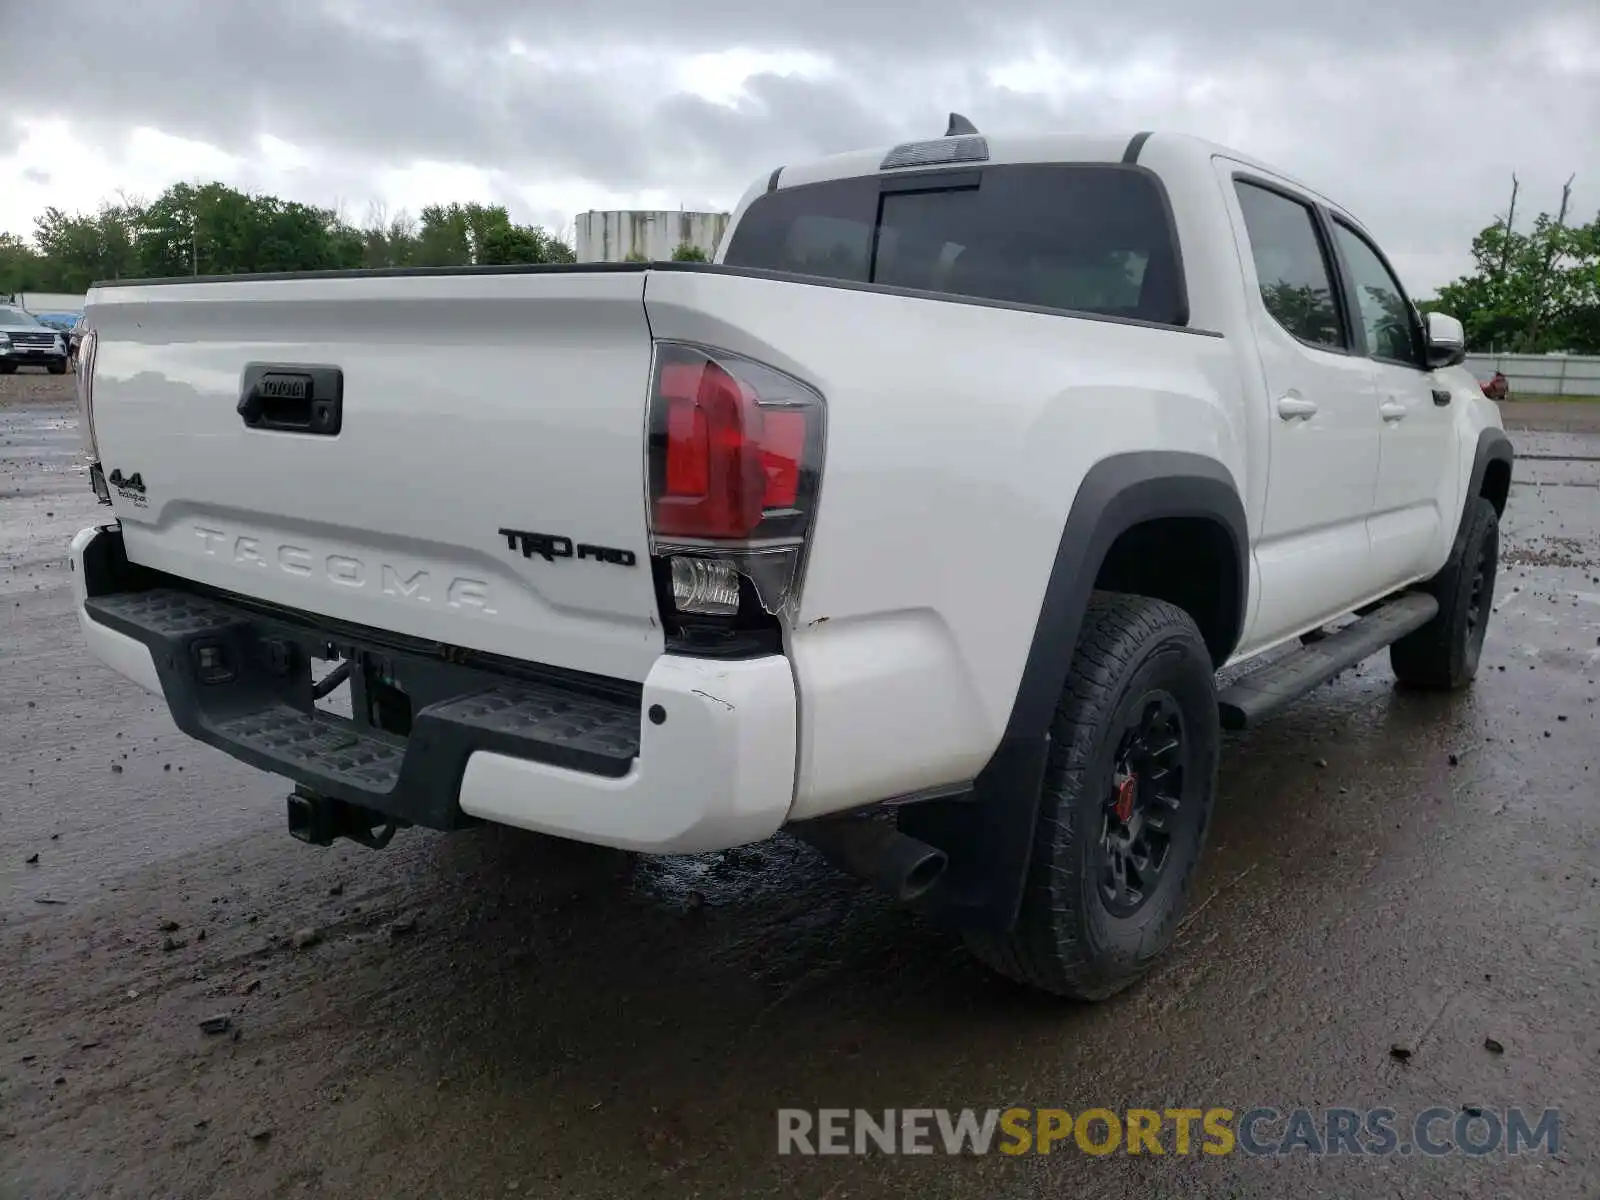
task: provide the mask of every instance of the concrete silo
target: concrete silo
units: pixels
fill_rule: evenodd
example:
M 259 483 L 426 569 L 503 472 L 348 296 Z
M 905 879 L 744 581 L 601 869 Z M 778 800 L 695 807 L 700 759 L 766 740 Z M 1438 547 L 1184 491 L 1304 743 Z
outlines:
M 730 213 L 624 210 L 602 211 L 592 210 L 575 216 L 574 251 L 578 262 L 623 262 L 632 256 L 653 260 L 669 260 L 679 246 L 686 243 L 700 249 L 708 259 L 713 257 L 729 220 Z

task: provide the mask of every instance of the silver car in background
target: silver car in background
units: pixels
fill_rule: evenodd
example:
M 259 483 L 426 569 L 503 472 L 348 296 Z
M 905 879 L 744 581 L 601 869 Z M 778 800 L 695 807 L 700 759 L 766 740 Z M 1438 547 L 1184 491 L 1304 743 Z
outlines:
M 0 306 L 0 375 L 13 373 L 22 365 L 42 366 L 53 374 L 65 374 L 68 366 L 67 335 L 42 323 L 30 314 L 15 306 Z

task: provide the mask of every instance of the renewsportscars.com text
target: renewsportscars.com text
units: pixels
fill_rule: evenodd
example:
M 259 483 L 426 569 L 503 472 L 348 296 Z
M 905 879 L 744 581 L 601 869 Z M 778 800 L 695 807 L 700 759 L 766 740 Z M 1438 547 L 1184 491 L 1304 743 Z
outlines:
M 1258 1107 L 1237 1111 L 1222 1107 L 1113 1110 L 1095 1107 L 1077 1112 L 1056 1108 L 960 1109 L 780 1109 L 777 1114 L 778 1152 L 782 1155 L 946 1154 L 951 1155 L 1082 1153 L 1092 1155 L 1306 1155 L 1422 1156 L 1557 1153 L 1560 1145 L 1560 1111 L 1436 1106 L 1406 1118 L 1391 1108 L 1279 1109 Z

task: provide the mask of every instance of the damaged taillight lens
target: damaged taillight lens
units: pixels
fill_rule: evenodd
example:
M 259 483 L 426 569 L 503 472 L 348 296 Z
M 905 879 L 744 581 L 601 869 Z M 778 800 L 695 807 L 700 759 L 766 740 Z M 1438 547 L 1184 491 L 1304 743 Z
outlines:
M 653 553 L 719 561 L 751 580 L 763 607 L 775 614 L 796 599 L 805 545 L 815 513 L 823 451 L 824 406 L 821 394 L 792 376 L 738 355 L 695 345 L 658 342 L 649 416 L 648 466 Z M 686 583 L 678 597 L 681 611 L 707 613 L 726 609 L 709 607 L 701 589 L 687 587 L 687 581 L 708 574 L 693 564 L 673 564 L 672 577 Z
M 89 467 L 91 483 L 101 503 L 110 504 L 111 500 L 101 467 L 94 424 L 93 389 L 98 337 L 93 329 L 85 331 L 80 342 L 75 372 L 74 388 L 79 418 L 80 435 Z
M 86 456 L 93 461 L 99 458 L 93 424 L 92 393 L 94 366 L 96 354 L 97 336 L 93 330 L 88 330 L 84 334 L 80 343 L 75 376 L 75 389 L 81 437 Z
M 716 539 L 745 539 L 802 534 L 813 496 L 821 441 L 821 397 L 798 381 L 745 359 L 665 342 L 658 347 L 651 431 L 653 529 L 658 536 Z

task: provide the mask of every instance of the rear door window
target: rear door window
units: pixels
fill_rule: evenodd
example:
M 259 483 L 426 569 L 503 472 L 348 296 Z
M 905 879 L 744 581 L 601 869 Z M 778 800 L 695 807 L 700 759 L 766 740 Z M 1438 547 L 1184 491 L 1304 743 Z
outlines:
M 1082 165 L 1015 165 L 929 175 L 925 187 L 899 176 L 865 177 L 783 189 L 756 198 L 736 226 L 724 260 L 731 265 L 788 271 L 859 283 L 874 283 L 963 297 L 1180 325 L 1188 318 L 1176 243 L 1164 195 L 1152 175 L 1132 168 Z
M 1333 290 L 1333 273 L 1310 207 L 1275 191 L 1240 180 L 1235 184 L 1264 305 L 1276 322 L 1303 343 L 1331 350 L 1345 350 L 1346 335 Z

